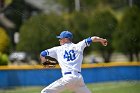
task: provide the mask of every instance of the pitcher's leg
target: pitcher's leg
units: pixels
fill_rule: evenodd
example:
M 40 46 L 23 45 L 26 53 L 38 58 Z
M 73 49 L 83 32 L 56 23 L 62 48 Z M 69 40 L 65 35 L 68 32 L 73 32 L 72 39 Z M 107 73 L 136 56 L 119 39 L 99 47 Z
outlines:
M 63 81 L 63 78 L 61 78 L 59 79 L 48 86 L 44 88 L 41 92 L 42 93 L 59 93 L 65 89 L 65 85 Z
M 85 86 L 81 87 L 80 87 L 76 89 L 75 88 L 75 93 L 91 93 L 91 91 Z
M 80 77 L 79 75 L 79 80 L 77 82 L 77 87 L 75 87 L 75 92 L 78 93 L 91 93 L 91 92 L 87 87 L 84 82 L 82 75 Z

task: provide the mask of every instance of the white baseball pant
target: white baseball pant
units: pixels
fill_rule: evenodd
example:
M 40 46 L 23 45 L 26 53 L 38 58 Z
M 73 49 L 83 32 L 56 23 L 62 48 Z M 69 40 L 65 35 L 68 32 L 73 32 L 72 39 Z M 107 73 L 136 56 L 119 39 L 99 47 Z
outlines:
M 90 91 L 86 86 L 84 82 L 83 78 L 81 74 L 77 72 L 78 73 L 74 73 L 63 75 L 63 77 L 57 80 L 48 86 L 44 88 L 41 92 L 42 93 L 59 93 L 65 90 L 66 89 L 72 90 L 73 92 L 78 93 L 92 93 Z

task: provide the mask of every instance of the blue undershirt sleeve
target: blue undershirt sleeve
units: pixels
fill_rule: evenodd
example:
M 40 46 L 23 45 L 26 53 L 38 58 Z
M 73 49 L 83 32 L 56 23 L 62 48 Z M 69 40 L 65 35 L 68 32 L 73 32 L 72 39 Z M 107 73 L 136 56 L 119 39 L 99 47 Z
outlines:
M 42 51 L 40 55 L 44 57 L 46 57 L 48 55 L 48 51 L 44 50 L 45 51 Z
M 90 36 L 89 38 L 85 39 L 85 42 L 87 46 L 91 46 L 90 45 L 92 42 L 92 40 Z

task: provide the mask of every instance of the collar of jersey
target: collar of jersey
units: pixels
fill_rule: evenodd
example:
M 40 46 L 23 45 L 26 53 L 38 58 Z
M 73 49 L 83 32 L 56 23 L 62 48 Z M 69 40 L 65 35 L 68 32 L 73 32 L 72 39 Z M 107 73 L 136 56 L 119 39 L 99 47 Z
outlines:
M 71 42 L 67 43 L 62 44 L 64 45 L 68 45 L 73 43 Z

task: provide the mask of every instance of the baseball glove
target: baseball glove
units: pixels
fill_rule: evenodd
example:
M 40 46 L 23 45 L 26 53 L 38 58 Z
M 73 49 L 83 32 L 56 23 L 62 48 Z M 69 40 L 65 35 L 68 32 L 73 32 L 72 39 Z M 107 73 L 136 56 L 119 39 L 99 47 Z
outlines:
M 48 67 L 51 68 L 55 67 L 58 62 L 56 59 L 48 56 L 44 57 L 46 58 L 46 61 L 44 62 L 42 62 L 42 64 L 44 67 Z

